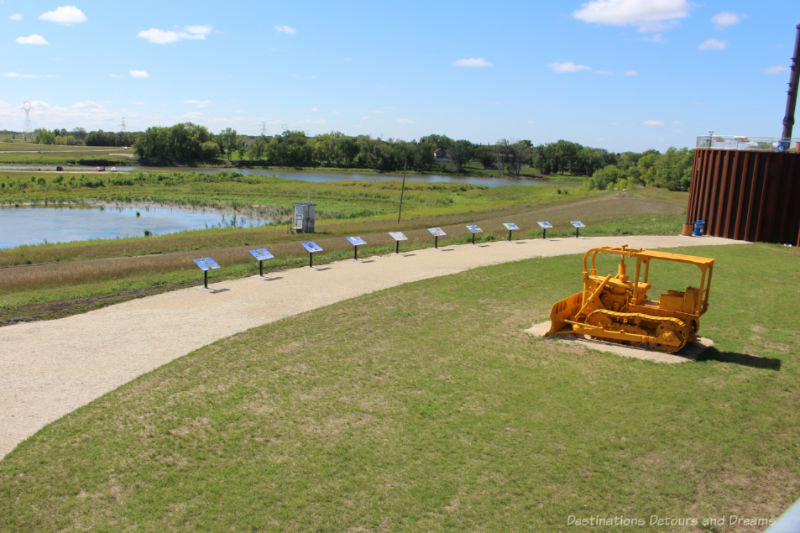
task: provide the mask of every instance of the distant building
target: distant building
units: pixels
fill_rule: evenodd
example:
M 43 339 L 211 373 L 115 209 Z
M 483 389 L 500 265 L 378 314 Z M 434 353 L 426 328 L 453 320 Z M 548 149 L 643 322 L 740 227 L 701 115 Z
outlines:
M 434 162 L 449 162 L 450 160 L 448 152 L 442 148 L 437 148 L 434 152 Z

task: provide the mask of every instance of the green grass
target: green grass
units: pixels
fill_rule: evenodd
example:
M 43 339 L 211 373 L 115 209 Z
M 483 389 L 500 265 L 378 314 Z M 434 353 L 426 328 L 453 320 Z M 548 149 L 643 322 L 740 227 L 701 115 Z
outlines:
M 260 228 L 225 228 L 150 237 L 28 246 L 0 251 L 0 269 L 0 323 L 59 317 L 135 297 L 199 283 L 191 258 L 209 255 L 216 258 L 224 268 L 217 276 L 224 278 L 240 277 L 252 271 L 253 261 L 247 249 L 266 245 L 279 259 L 270 262 L 270 269 L 302 265 L 307 259 L 298 241 L 309 239 L 308 235 L 288 233 L 286 226 Z M 589 227 L 580 232 L 584 235 L 621 234 L 674 234 L 679 231 L 685 210 L 686 194 L 643 188 L 623 195 L 607 192 L 589 194 L 556 186 L 479 188 L 445 184 L 422 184 L 421 193 L 429 204 L 447 200 L 446 206 L 430 208 L 408 202 L 401 224 L 396 223 L 396 213 L 360 218 L 322 219 L 317 221 L 317 233 L 312 237 L 327 251 L 316 259 L 322 263 L 346 256 L 353 251 L 343 238 L 347 235 L 363 235 L 370 245 L 361 252 L 373 254 L 391 251 L 393 244 L 387 232 L 403 230 L 411 240 L 401 246 L 405 250 L 432 245 L 427 227 L 442 226 L 448 234 L 447 242 L 465 242 L 469 237 L 464 225 L 478 223 L 484 230 L 481 240 L 505 239 L 502 222 L 515 221 L 523 230 L 515 233 L 515 238 L 537 238 L 542 235 L 535 221 L 548 219 L 557 228 L 548 232 L 548 237 L 570 237 L 575 234 L 568 222 L 580 217 Z M 355 207 L 382 195 L 384 205 L 390 204 L 398 184 L 348 183 L 328 184 L 316 190 L 315 197 L 327 195 Z M 197 185 L 198 178 L 176 176 L 177 183 L 162 187 L 161 194 L 176 196 L 175 188 Z M 299 194 L 300 182 L 284 183 L 278 179 L 275 186 Z M 233 193 L 240 205 L 252 205 L 259 197 L 243 202 L 240 190 Z M 225 183 L 219 176 L 212 184 Z M 254 184 L 245 181 L 246 190 Z M 157 175 L 145 180 L 159 180 Z
M 799 251 L 765 244 L 683 249 L 684 253 L 716 257 L 710 307 L 700 330 L 717 343 L 703 361 L 671 366 L 629 359 L 528 337 L 521 330 L 547 317 L 551 303 L 580 288 L 580 256 L 537 259 L 491 267 L 378 292 L 252 330 L 218 342 L 153 371 L 46 427 L 0 462 L 0 530 L 162 530 L 421 530 L 566 531 L 568 517 L 660 517 L 777 516 L 800 495 L 800 427 L 793 422 L 800 407 L 795 296 L 800 288 Z

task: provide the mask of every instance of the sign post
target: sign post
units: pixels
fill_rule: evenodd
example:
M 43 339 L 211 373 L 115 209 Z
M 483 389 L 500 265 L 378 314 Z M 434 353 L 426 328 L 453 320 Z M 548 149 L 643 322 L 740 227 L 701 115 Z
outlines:
M 260 248 L 256 249 L 249 250 L 249 253 L 254 256 L 255 259 L 259 261 L 259 276 L 263 277 L 263 261 L 274 258 L 273 254 L 270 253 L 266 248 Z
M 547 221 L 538 221 L 537 223 L 543 230 L 543 239 L 546 239 L 546 230 L 548 229 L 552 229 L 552 225 Z
M 194 259 L 193 258 L 193 262 L 204 272 L 204 288 L 208 289 L 208 271 L 221 268 L 219 264 L 213 259 L 209 257 L 202 258 Z
M 395 253 L 398 254 L 399 252 L 399 247 L 400 241 L 404 241 L 408 240 L 407 236 L 402 232 L 389 232 L 390 236 L 395 240 L 396 244 L 396 248 Z
M 300 244 L 308 251 L 309 255 L 309 267 L 313 267 L 313 254 L 324 250 L 316 243 L 312 241 L 304 242 Z
M 576 220 L 570 222 L 572 226 L 576 228 L 576 235 L 575 233 L 576 238 L 578 238 L 580 229 L 586 227 L 580 220 Z
M 474 246 L 475 242 L 476 234 L 484 232 L 483 231 L 479 226 L 475 225 L 468 225 L 465 227 L 469 230 L 472 235 L 472 243 Z
M 438 248 L 438 238 L 441 236 L 446 236 L 446 233 L 439 227 L 434 227 L 432 228 L 428 228 L 428 231 L 434 236 L 435 240 L 435 248 L 439 249 Z
M 517 230 L 519 229 L 517 225 L 513 222 L 503 223 L 504 227 L 508 230 L 508 241 L 512 241 L 512 232 L 513 230 Z
M 345 239 L 354 246 L 354 260 L 358 260 L 358 246 L 365 245 L 367 244 L 365 240 L 359 236 L 350 236 Z

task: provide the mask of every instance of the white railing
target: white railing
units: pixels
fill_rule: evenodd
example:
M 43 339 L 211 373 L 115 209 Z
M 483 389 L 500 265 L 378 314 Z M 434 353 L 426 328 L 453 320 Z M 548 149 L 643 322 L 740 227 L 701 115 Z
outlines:
M 782 139 L 775 137 L 755 137 L 711 134 L 713 135 L 697 136 L 696 148 L 708 148 L 738 150 L 782 152 L 787 151 L 800 152 L 800 138 L 788 139 Z

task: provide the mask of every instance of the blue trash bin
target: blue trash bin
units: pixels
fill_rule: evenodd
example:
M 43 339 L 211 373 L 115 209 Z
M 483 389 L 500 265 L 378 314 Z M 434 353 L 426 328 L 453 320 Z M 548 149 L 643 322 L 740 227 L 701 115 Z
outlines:
M 694 227 L 693 236 L 702 236 L 704 235 L 704 231 L 705 223 L 703 220 L 698 220 L 694 223 Z

